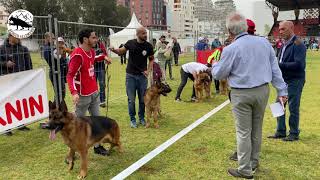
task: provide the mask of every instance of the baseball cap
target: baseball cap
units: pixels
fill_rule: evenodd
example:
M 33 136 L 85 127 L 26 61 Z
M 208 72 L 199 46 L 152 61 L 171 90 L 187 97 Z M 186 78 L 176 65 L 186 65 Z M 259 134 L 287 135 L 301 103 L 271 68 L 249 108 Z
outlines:
M 252 20 L 248 19 L 247 19 L 248 33 L 250 34 L 254 34 L 255 30 L 256 32 L 255 28 L 255 24 Z
M 62 37 L 58 37 L 58 42 L 65 42 L 63 38 Z

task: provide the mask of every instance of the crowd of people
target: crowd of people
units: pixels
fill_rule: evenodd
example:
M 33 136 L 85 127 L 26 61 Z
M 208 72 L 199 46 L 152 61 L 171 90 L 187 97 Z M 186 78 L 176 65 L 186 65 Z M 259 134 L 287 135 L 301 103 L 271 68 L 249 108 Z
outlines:
M 175 97 L 175 101 L 181 101 L 181 93 L 186 84 L 188 79 L 194 80 L 200 71 L 209 72 L 215 81 L 216 91 L 219 92 L 219 80 L 227 80 L 231 89 L 230 98 L 233 107 L 232 111 L 235 118 L 237 149 L 230 159 L 237 160 L 240 166 L 236 169 L 227 169 L 231 176 L 252 179 L 255 171 L 259 166 L 262 138 L 262 127 L 264 115 L 270 93 L 269 82 L 277 91 L 276 101 L 280 102 L 285 107 L 288 103 L 290 112 L 289 123 L 290 130 L 288 135 L 285 115 L 278 118 L 276 131 L 274 135 L 267 137 L 273 139 L 282 139 L 286 141 L 295 141 L 299 140 L 300 131 L 299 126 L 300 119 L 299 115 L 300 101 L 305 81 L 306 53 L 307 46 L 305 41 L 294 34 L 294 24 L 288 20 L 280 23 L 279 33 L 283 41 L 276 42 L 276 52 L 269 41 L 265 38 L 254 35 L 255 31 L 254 23 L 237 12 L 228 17 L 227 24 L 229 35 L 228 41 L 223 44 L 217 39 L 212 42 L 211 47 L 214 51 L 205 64 L 193 62 L 182 65 L 180 70 L 181 82 Z M 71 50 L 65 47 L 64 39 L 58 36 L 59 54 L 52 57 L 52 53 L 56 53 L 52 47 L 55 36 L 51 33 L 45 33 L 43 55 L 50 68 L 49 76 L 53 86 L 59 90 L 59 76 L 61 81 L 62 97 L 56 92 L 57 100 L 65 99 L 66 90 L 65 83 L 68 85 L 75 108 L 75 114 L 80 117 L 85 116 L 88 111 L 93 116 L 100 116 L 99 107 L 105 107 L 106 96 L 105 91 L 106 86 L 105 71 L 105 66 L 110 64 L 111 60 L 103 43 L 100 43 L 94 30 L 90 29 L 83 29 L 78 33 L 79 46 Z M 128 41 L 118 48 L 110 47 L 111 51 L 124 58 L 122 64 L 127 63 L 126 72 L 126 89 L 128 100 L 128 110 L 131 127 L 145 126 L 145 106 L 143 97 L 147 88 L 149 74 L 155 62 L 159 65 L 164 76 L 160 79 L 165 82 L 165 73 L 168 66 L 170 79 L 173 79 L 172 68 L 172 60 L 178 66 L 181 48 L 175 37 L 166 42 L 166 36 L 161 36 L 155 47 L 147 41 L 147 30 L 143 27 L 136 30 L 137 38 Z M 32 62 L 28 49 L 20 44 L 20 40 L 9 34 L 5 44 L 0 47 L 0 75 L 32 69 Z M 200 37 L 196 50 L 204 50 L 209 49 L 208 40 Z M 105 155 L 109 152 L 102 146 L 98 144 L 94 146 L 94 152 L 101 155 Z M 135 103 L 138 94 L 139 106 L 138 115 L 139 121 L 137 123 Z M 57 75 L 58 65 L 56 59 L 60 59 L 61 76 Z M 191 100 L 195 100 L 196 96 L 193 88 Z M 129 57 L 126 63 L 125 55 L 128 51 Z M 29 130 L 25 126 L 19 130 Z M 70 53 L 70 57 L 66 58 L 66 53 Z M 12 135 L 11 131 L 6 135 Z

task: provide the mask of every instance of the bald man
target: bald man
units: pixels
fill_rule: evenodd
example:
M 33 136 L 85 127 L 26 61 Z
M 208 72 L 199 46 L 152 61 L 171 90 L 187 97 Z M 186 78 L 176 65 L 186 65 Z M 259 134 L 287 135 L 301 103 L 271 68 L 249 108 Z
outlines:
M 147 88 L 147 79 L 148 73 L 153 65 L 154 57 L 153 47 L 147 40 L 147 30 L 143 27 L 141 27 L 136 30 L 137 39 L 129 40 L 123 47 L 118 49 L 110 48 L 111 51 L 119 55 L 122 55 L 129 51 L 129 58 L 126 70 L 126 90 L 128 98 L 128 109 L 132 128 L 137 128 L 136 118 L 135 101 L 136 97 L 136 93 L 138 94 L 139 102 L 139 110 L 138 114 L 140 122 L 140 125 L 145 126 L 145 112 L 144 95 Z M 149 67 L 148 64 L 148 58 L 149 60 Z
M 278 118 L 277 121 L 277 128 L 276 132 L 273 136 L 269 136 L 269 138 L 278 139 L 282 139 L 285 141 L 295 141 L 299 140 L 299 132 L 300 134 L 299 125 L 299 115 L 300 101 L 305 81 L 306 54 L 306 48 L 302 40 L 299 39 L 294 33 L 294 24 L 290 21 L 284 21 L 280 23 L 279 30 L 279 34 L 285 41 L 284 45 L 281 47 L 279 55 L 279 66 L 282 72 L 283 77 L 288 86 L 288 98 L 290 115 L 289 120 L 289 124 L 290 128 L 289 135 L 287 136 L 285 119 L 285 115 Z

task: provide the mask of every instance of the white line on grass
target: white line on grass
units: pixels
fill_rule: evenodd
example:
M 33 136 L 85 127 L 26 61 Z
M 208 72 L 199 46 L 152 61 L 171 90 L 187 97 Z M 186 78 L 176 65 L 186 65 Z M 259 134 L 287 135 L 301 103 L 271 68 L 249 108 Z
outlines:
M 170 146 L 192 130 L 202 123 L 210 117 L 230 103 L 229 99 L 223 103 L 202 117 L 184 129 L 168 140 L 149 153 L 120 173 L 116 176 L 111 179 L 112 180 L 120 180 L 124 179 L 130 175 L 141 167 L 152 159 Z

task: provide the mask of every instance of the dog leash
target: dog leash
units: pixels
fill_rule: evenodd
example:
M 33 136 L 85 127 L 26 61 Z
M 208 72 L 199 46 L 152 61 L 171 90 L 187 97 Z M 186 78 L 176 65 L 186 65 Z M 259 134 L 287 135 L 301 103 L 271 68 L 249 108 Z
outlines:
M 108 115 L 109 105 L 110 90 L 110 84 L 111 74 L 110 76 L 108 69 L 109 71 L 109 66 L 107 63 L 106 69 L 107 83 L 107 97 L 106 112 L 106 117 Z

